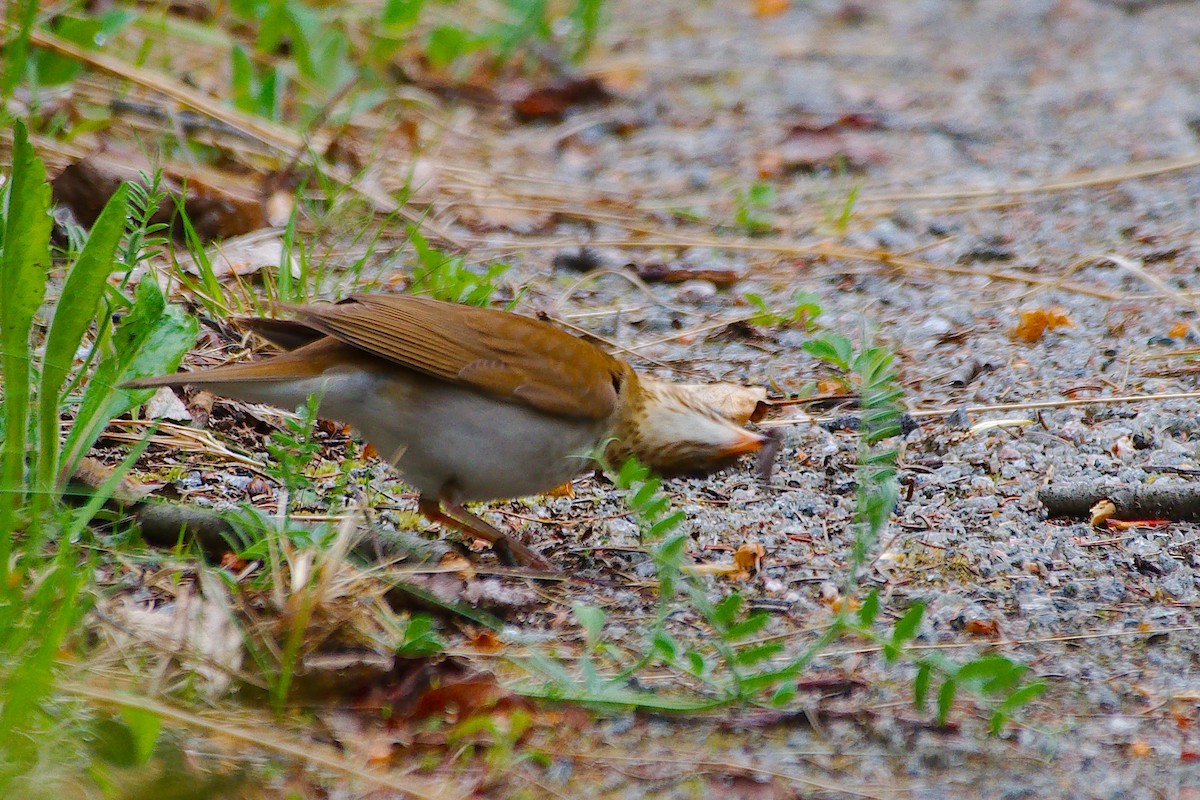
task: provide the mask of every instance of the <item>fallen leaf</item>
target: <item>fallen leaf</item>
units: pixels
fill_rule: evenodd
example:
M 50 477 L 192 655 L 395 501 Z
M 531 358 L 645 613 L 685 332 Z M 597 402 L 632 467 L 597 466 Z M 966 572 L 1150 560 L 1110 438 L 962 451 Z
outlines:
M 547 86 L 536 88 L 514 102 L 512 107 L 518 119 L 524 122 L 539 120 L 559 121 L 564 117 L 569 109 L 575 106 L 605 103 L 610 100 L 612 96 L 600 80 L 594 77 L 576 77 L 560 80 Z
M 1046 332 L 1065 327 L 1074 327 L 1073 322 L 1061 307 L 1053 307 L 1028 310 L 1021 312 L 1018 323 L 1012 332 L 1013 338 L 1028 344 L 1036 343 Z
M 107 483 L 116 472 L 115 468 L 106 465 L 93 457 L 84 457 L 71 477 L 71 481 L 97 490 Z M 143 483 L 126 475 L 120 478 L 112 492 L 113 497 L 125 503 L 134 503 L 152 494 L 164 484 L 157 482 Z
M 765 547 L 760 542 L 747 542 L 740 546 L 734 554 L 734 560 L 741 570 L 749 574 L 758 572 L 765 554 Z
M 499 638 L 494 631 L 487 629 L 481 629 L 471 636 L 470 642 L 470 646 L 480 652 L 493 653 L 502 652 L 505 648 L 505 644 Z
M 1122 435 L 1115 440 L 1109 449 L 1111 454 L 1115 457 L 1120 458 L 1127 458 L 1132 455 L 1135 449 L 1136 449 L 1132 439 L 1129 435 Z
M 196 591 L 192 584 L 179 584 L 174 602 L 158 605 L 140 602 L 127 595 L 116 598 L 106 608 L 106 616 L 113 624 L 104 626 L 106 634 L 122 649 L 148 644 L 167 652 L 173 652 L 180 663 L 185 664 L 195 678 L 194 684 L 212 697 L 222 695 L 231 687 L 241 668 L 245 654 L 242 628 L 234 618 L 227 589 L 222 582 L 200 572 L 202 591 Z
M 477 673 L 462 679 L 448 682 L 427 691 L 421 696 L 407 718 L 414 720 L 424 720 L 436 716 L 458 721 L 486 710 L 493 710 L 502 705 L 508 707 L 527 705 L 526 701 L 500 686 L 491 673 Z
M 1094 528 L 1098 527 L 1112 516 L 1116 514 L 1117 508 L 1111 500 L 1105 499 L 1096 503 L 1090 510 L 1090 525 Z
M 247 567 L 250 563 L 238 557 L 233 551 L 227 551 L 221 557 L 220 562 L 220 566 L 230 572 L 235 573 L 239 573 Z
M 574 499 L 575 495 L 574 488 L 572 482 L 568 481 L 546 492 L 541 496 L 550 497 L 564 497 Z
M 638 277 L 649 283 L 659 282 L 672 284 L 681 283 L 692 280 L 705 280 L 719 287 L 729 287 L 741 280 L 743 276 L 739 273 L 730 269 L 714 269 L 675 267 L 662 263 L 652 263 L 643 265 L 627 265 L 633 268 Z
M 788 10 L 790 4 L 790 0 L 754 0 L 754 16 L 761 18 L 765 18 L 777 16 Z
M 1146 742 L 1142 740 L 1137 740 L 1130 743 L 1128 749 L 1131 756 L 1140 758 L 1149 756 L 1153 754 L 1153 748 Z
M 998 623 L 994 620 L 971 619 L 967 621 L 964 627 L 964 631 L 970 635 L 979 636 L 983 636 L 991 638 L 998 636 L 999 632 L 999 628 Z
M 1188 323 L 1184 322 L 1178 322 L 1170 328 L 1168 335 L 1170 338 L 1181 339 L 1187 336 L 1190 327 Z
M 179 422 L 193 422 L 192 416 L 174 391 L 167 387 L 160 387 L 155 393 L 144 405 L 144 416 L 149 419 L 167 419 Z
M 1141 528 L 1153 528 L 1171 525 L 1172 521 L 1168 519 L 1156 519 L 1134 520 L 1125 521 L 1108 518 L 1103 521 L 1106 527 L 1111 530 L 1127 530 Z
M 184 229 L 176 214 L 177 202 L 182 202 L 195 232 L 203 241 L 240 235 L 271 225 L 270 215 L 289 217 L 292 200 L 289 191 L 283 191 L 283 198 L 276 197 L 277 191 L 267 192 L 261 176 L 239 174 L 199 165 L 170 162 L 154 165 L 140 153 L 132 150 L 96 150 L 67 167 L 51 182 L 55 201 L 69 208 L 80 223 L 88 228 L 96 220 L 108 200 L 125 180 L 144 184 L 142 174 L 153 175 L 158 168 L 163 172 L 158 188 L 170 196 L 159 207 L 151 221 L 157 223 L 172 223 L 175 237 L 183 241 Z
M 272 229 L 229 238 L 206 249 L 206 255 L 213 274 L 219 279 L 231 276 L 245 276 L 286 264 L 293 278 L 301 278 L 301 268 L 286 251 L 281 233 Z M 200 275 L 200 269 L 192 253 L 183 253 L 177 257 L 178 267 L 194 275 Z

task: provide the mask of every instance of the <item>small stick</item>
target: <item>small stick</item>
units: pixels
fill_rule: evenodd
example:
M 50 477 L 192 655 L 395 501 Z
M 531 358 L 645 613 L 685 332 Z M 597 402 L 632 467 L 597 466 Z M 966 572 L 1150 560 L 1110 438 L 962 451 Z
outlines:
M 1045 486 L 1037 494 L 1050 517 L 1089 518 L 1092 506 L 1105 499 L 1115 504 L 1117 511 L 1111 518 L 1121 520 L 1167 519 L 1177 521 L 1200 521 L 1200 483 L 1158 483 L 1151 485 L 1122 485 L 1099 481 L 1074 481 Z

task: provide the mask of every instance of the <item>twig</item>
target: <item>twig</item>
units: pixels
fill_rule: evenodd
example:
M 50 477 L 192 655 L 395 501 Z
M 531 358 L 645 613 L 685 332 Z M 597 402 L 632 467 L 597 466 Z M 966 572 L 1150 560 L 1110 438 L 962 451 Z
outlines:
M 1050 517 L 1087 518 L 1092 507 L 1101 500 L 1110 500 L 1117 508 L 1111 518 L 1124 521 L 1135 520 L 1162 519 L 1181 521 L 1200 520 L 1200 482 L 1162 482 L 1149 485 L 1121 485 L 1102 480 L 1098 481 L 1072 481 L 1046 486 L 1039 490 L 1038 497 Z
M 916 418 L 932 418 L 949 416 L 961 410 L 971 414 L 1028 410 L 1051 409 L 1090 405 L 1104 405 L 1139 402 L 1149 402 L 1200 398 L 1200 391 L 1130 395 L 1110 397 L 1080 398 L 960 407 L 947 407 L 935 409 L 917 409 L 907 412 L 909 416 Z M 815 417 L 808 417 L 801 419 L 766 420 L 758 424 L 762 427 L 778 427 L 828 421 L 833 418 Z

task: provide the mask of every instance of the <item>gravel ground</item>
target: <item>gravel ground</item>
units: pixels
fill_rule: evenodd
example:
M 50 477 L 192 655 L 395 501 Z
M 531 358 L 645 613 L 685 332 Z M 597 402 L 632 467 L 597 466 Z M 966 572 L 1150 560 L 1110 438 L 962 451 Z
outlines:
M 1200 798 L 1200 528 L 1187 522 L 1132 530 L 1092 530 L 1086 521 L 1047 521 L 1036 492 L 1049 479 L 1105 479 L 1132 486 L 1164 478 L 1161 467 L 1200 467 L 1193 399 L 969 413 L 968 406 L 1185 391 L 1197 388 L 1185 358 L 1165 355 L 1195 345 L 1200 179 L 1200 14 L 1195 3 L 1147 3 L 1134 10 L 1090 0 L 837 0 L 796 1 L 779 16 L 758 17 L 751 3 L 633 3 L 620 1 L 594 65 L 619 91 L 615 102 L 553 124 L 517 125 L 502 110 L 464 110 L 444 142 L 445 163 L 491 175 L 496 196 L 537 185 L 577 209 L 523 230 L 518 212 L 472 246 L 479 259 L 504 254 L 532 290 L 525 303 L 570 314 L 623 305 L 624 313 L 576 317 L 579 324 L 631 347 L 750 310 L 739 297 L 755 291 L 780 306 L 799 288 L 820 296 L 823 327 L 894 348 L 910 409 L 962 410 L 928 417 L 904 441 L 902 478 L 911 485 L 863 581 L 879 588 L 892 615 L 916 599 L 929 604 L 919 643 L 965 658 L 992 648 L 1028 664 L 1050 688 L 998 739 L 964 700 L 949 730 L 938 730 L 910 707 L 911 667 L 889 668 L 843 641 L 806 676 L 850 675 L 866 683 L 846 697 L 813 696 L 802 721 L 616 718 L 580 734 L 580 740 L 637 759 L 708 764 L 661 773 L 552 767 L 543 782 L 562 796 Z M 780 610 L 768 631 L 800 644 L 831 617 L 822 586 L 840 582 L 849 552 L 857 437 L 801 421 L 788 427 L 772 488 L 759 487 L 747 470 L 668 485 L 702 560 L 707 547 L 757 541 L 767 550 L 764 572 L 739 587 L 754 601 L 776 600 Z M 639 367 L 796 391 L 830 373 L 800 349 L 806 332 L 741 327 L 643 347 Z M 636 530 L 613 491 L 582 480 L 576 498 L 538 499 L 491 507 L 564 523 L 532 526 L 530 538 L 585 577 L 649 576 L 637 557 L 613 548 L 637 545 Z M 651 286 L 653 303 L 627 281 L 605 275 L 583 280 L 552 262 L 582 241 L 613 270 L 627 263 L 732 270 L 741 277 L 728 289 L 704 280 Z M 549 596 L 604 603 L 614 636 L 645 621 L 654 597 L 642 589 L 550 589 Z M 747 240 L 736 227 L 736 197 L 762 176 L 775 187 L 769 235 Z M 1011 334 L 1022 311 L 1058 307 L 1072 322 L 1028 344 Z M 539 614 L 514 623 L 514 638 L 549 640 L 562 632 Z M 805 169 L 815 146 L 834 142 L 850 169 Z M 990 419 L 1011 425 L 971 430 Z
M 1087 0 L 989 3 L 925 0 L 869 3 L 816 1 L 761 19 L 745 4 L 618 4 L 600 67 L 634 79 L 615 105 L 557 127 L 501 129 L 488 163 L 494 170 L 616 191 L 650 221 L 640 234 L 619 223 L 560 224 L 549 241 L 590 241 L 607 265 L 655 263 L 735 270 L 745 276 L 729 291 L 703 283 L 653 287 L 659 305 L 586 325 L 627 344 L 649 341 L 697 323 L 682 311 L 728 317 L 746 313 L 737 296 L 756 291 L 781 304 L 797 287 L 820 295 L 824 326 L 857 338 L 864 332 L 896 351 L 911 410 L 1194 390 L 1186 359 L 1162 357 L 1195 343 L 1199 184 L 1197 130 L 1200 118 L 1200 14 L 1193 2 L 1130 10 Z M 1200 789 L 1200 530 L 1189 522 L 1132 530 L 1092 530 L 1085 521 L 1047 521 L 1035 493 L 1047 479 L 1101 479 L 1132 485 L 1163 479 L 1161 468 L 1198 465 L 1194 399 L 928 417 L 905 441 L 903 478 L 912 482 L 868 578 L 895 610 L 919 598 L 930 608 L 919 641 L 977 652 L 993 643 L 1049 681 L 1050 689 L 1003 738 L 990 738 L 965 706 L 953 731 L 933 731 L 906 703 L 912 675 L 843 653 L 817 665 L 851 670 L 871 686 L 842 705 L 815 701 L 808 725 L 778 725 L 719 741 L 705 723 L 641 723 L 608 739 L 644 754 L 677 749 L 740 754 L 764 769 L 750 786 L 713 776 L 709 796 L 839 796 L 841 789 L 873 796 L 952 797 L 1198 798 Z M 744 588 L 751 597 L 788 601 L 770 633 L 796 633 L 829 618 L 820 587 L 843 574 L 849 543 L 856 437 L 811 425 L 788 425 L 774 489 L 762 489 L 744 472 L 669 485 L 700 549 L 752 539 L 766 546 L 768 569 Z M 710 377 L 797 390 L 823 372 L 799 347 L 802 332 L 761 331 L 652 346 L 639 353 Z M 687 206 L 715 220 L 735 218 L 734 197 L 763 173 L 777 189 L 770 211 L 779 231 L 749 250 L 657 246 L 686 238 L 688 228 L 665 210 Z M 788 171 L 787 134 L 808 113 L 834 123 L 857 171 Z M 548 517 L 620 514 L 620 505 L 583 485 L 578 499 L 535 502 L 521 508 Z M 571 547 L 634 544 L 633 525 L 621 518 L 567 529 Z M 1058 306 L 1073 322 L 1028 345 L 1012 336 L 1020 311 Z M 641 299 L 621 280 L 602 278 L 573 293 L 567 312 Z M 914 264 L 882 265 L 877 258 L 818 258 L 802 249 L 819 243 L 912 255 Z M 550 267 L 553 247 L 520 258 L 521 276 L 560 286 L 571 277 Z M 644 614 L 645 596 L 604 597 L 611 613 Z M 683 779 L 654 784 L 654 796 L 694 796 Z M 578 556 L 580 569 L 599 576 L 624 562 Z M 845 227 L 835 223 L 851 187 L 859 188 L 856 210 Z M 972 432 L 969 425 L 999 418 L 1033 422 Z M 969 634 L 974 623 L 995 627 L 995 638 Z M 606 790 L 639 786 L 613 774 Z M 875 120 L 855 129 L 849 113 Z M 637 122 L 616 135 L 612 120 Z

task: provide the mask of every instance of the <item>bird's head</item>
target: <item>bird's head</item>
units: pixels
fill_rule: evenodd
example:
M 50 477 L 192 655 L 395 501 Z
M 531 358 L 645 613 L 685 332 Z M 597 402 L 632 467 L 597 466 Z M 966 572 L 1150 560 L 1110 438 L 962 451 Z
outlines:
M 729 465 L 742 455 L 757 452 L 768 441 L 768 437 L 741 427 L 689 392 L 671 383 L 644 376 L 635 376 L 631 370 L 622 387 L 620 405 L 613 431 L 614 439 L 607 446 L 605 456 L 610 464 L 617 467 L 632 455 L 661 476 L 694 476 L 708 474 Z

